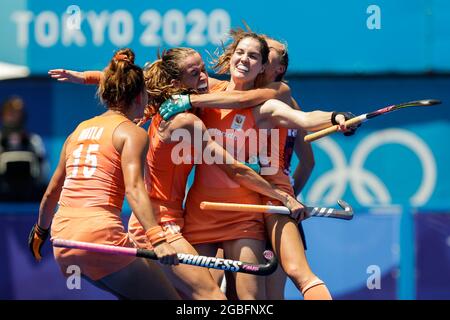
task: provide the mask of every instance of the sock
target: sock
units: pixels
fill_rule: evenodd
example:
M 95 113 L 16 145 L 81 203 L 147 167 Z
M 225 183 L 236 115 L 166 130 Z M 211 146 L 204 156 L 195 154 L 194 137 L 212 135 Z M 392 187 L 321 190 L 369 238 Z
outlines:
M 332 299 L 331 295 L 323 281 L 317 278 L 316 278 L 312 280 L 303 288 L 302 293 L 304 297 L 304 300 L 332 300 Z

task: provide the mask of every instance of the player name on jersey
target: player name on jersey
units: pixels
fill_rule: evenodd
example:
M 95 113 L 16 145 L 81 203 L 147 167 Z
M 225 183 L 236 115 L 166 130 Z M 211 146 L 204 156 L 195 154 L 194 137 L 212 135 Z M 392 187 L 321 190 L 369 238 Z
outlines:
M 95 127 L 89 127 L 85 129 L 83 129 L 77 140 L 79 141 L 88 140 L 100 140 L 101 137 L 103 133 L 104 129 L 103 127 L 97 127 L 93 126 Z

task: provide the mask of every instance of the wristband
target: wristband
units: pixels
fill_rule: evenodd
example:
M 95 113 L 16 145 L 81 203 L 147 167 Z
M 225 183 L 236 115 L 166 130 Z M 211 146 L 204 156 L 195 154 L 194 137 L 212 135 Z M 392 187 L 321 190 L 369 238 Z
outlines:
M 98 71 L 85 71 L 83 72 L 84 76 L 84 84 L 99 84 L 100 82 L 102 73 Z
M 338 114 L 342 114 L 339 112 L 333 111 L 331 117 L 331 123 L 334 125 L 338 125 L 339 123 L 335 120 L 337 119 L 335 119 Z
M 161 226 L 156 226 L 152 227 L 145 232 L 147 238 L 150 242 L 153 247 L 154 247 L 159 244 L 166 241 L 165 233 L 164 232 Z
M 35 232 L 39 237 L 40 238 L 44 240 L 48 237 L 49 231 L 49 229 L 45 229 L 41 227 L 37 224 L 35 226 Z

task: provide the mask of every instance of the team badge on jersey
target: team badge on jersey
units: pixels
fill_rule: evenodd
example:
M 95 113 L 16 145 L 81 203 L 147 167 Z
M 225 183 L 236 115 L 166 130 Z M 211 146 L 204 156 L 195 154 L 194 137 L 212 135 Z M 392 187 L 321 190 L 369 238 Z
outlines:
M 240 114 L 236 114 L 234 118 L 232 123 L 231 128 L 237 130 L 241 130 L 243 127 L 245 120 L 246 117 L 245 116 Z

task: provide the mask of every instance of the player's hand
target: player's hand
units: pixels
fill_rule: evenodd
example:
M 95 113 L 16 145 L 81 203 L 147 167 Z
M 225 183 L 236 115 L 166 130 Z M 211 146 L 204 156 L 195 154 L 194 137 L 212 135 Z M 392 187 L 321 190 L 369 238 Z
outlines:
M 287 199 L 284 204 L 291 212 L 290 217 L 299 222 L 307 218 L 306 214 L 306 210 L 304 205 L 293 197 L 289 195 L 288 195 Z
M 153 249 L 161 263 L 169 265 L 178 265 L 179 263 L 177 253 L 175 250 L 169 243 L 165 242 L 161 242 L 160 244 L 156 245 Z
M 339 131 L 343 132 L 345 136 L 352 136 L 361 125 L 360 123 L 354 126 L 348 127 L 345 124 L 346 121 L 351 119 L 355 117 L 354 113 L 348 112 L 333 112 L 331 117 L 331 121 L 333 125 L 339 125 Z
M 189 95 L 173 95 L 171 98 L 162 103 L 159 109 L 159 112 L 163 119 L 167 121 L 168 120 L 173 116 L 177 114 L 191 109 L 192 107 Z
M 85 79 L 84 72 L 80 72 L 71 70 L 61 69 L 53 69 L 48 71 L 48 74 L 54 79 L 61 82 L 65 82 L 81 84 L 85 83 Z
M 34 258 L 38 261 L 42 260 L 41 249 L 42 247 L 49 234 L 49 229 L 44 229 L 42 228 L 36 223 L 32 228 L 29 235 L 28 242 L 29 247 L 32 254 Z

